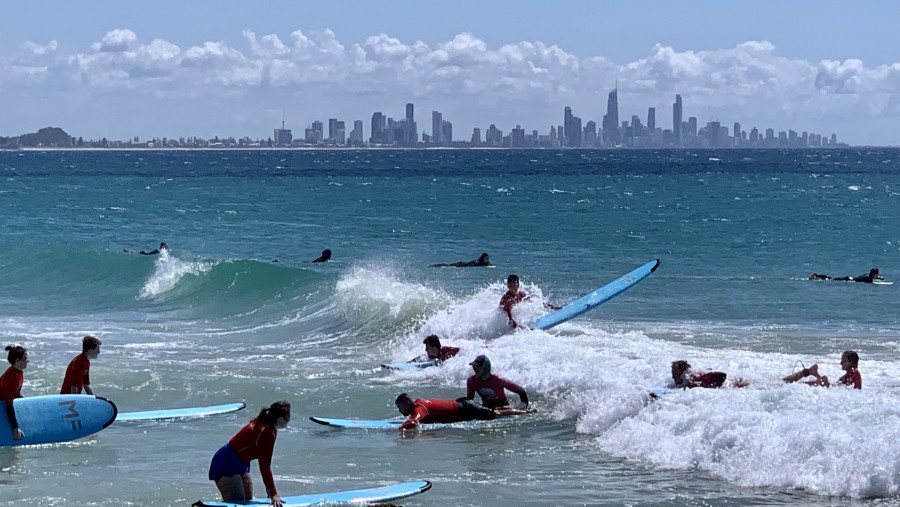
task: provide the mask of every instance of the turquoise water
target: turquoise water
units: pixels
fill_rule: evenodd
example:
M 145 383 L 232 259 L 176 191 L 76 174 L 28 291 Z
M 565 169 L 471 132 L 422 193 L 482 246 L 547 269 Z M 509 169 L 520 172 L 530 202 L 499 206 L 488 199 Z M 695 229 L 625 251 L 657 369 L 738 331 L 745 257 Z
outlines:
M 895 503 L 900 493 L 900 403 L 898 286 L 806 281 L 809 272 L 856 276 L 876 265 L 888 281 L 900 280 L 900 158 L 898 150 L 742 151 L 428 151 L 0 152 L 0 336 L 28 347 L 33 361 L 26 372 L 25 396 L 55 393 L 83 333 L 96 334 L 105 344 L 91 370 L 95 391 L 127 411 L 246 401 L 249 411 L 197 421 L 114 426 L 83 442 L 36 448 L 0 449 L 0 503 L 45 502 L 54 505 L 178 505 L 217 495 L 205 472 L 210 457 L 260 406 L 282 398 L 293 402 L 296 416 L 276 444 L 275 471 L 281 493 L 293 494 L 422 479 L 434 481 L 433 490 L 403 505 L 778 505 Z M 542 412 L 531 418 L 421 432 L 413 436 L 329 430 L 306 421 L 306 416 L 384 418 L 396 415 L 392 400 L 401 391 L 420 397 L 456 398 L 464 393 L 468 358 L 486 352 L 501 374 L 524 385 Z M 656 257 L 661 268 L 631 291 L 554 330 L 509 333 L 497 305 L 507 273 L 518 273 L 534 300 L 516 309 L 526 322 L 542 314 L 541 300 L 563 304 Z M 671 360 L 680 359 L 751 381 L 748 389 L 680 393 L 648 406 L 643 392 L 666 381 Z M 816 361 L 830 378 L 840 375 L 839 356 L 846 348 L 860 351 L 863 392 L 780 385 L 780 377 Z M 421 337 L 434 332 L 463 351 L 441 368 L 386 374 L 377 365 L 422 354 Z M 486 250 L 497 268 L 429 269 L 431 263 L 474 259 Z M 122 249 L 155 249 L 161 240 L 173 247 L 169 256 L 123 254 Z M 329 264 L 307 264 L 326 247 L 335 253 Z

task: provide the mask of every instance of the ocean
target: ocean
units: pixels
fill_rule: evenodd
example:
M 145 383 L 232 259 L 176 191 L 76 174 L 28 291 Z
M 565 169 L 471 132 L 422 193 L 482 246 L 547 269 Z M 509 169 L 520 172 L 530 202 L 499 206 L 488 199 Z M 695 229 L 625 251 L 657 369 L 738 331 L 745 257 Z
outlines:
M 94 391 L 128 412 L 245 401 L 242 412 L 196 420 L 116 424 L 81 442 L 0 450 L 0 505 L 103 506 L 174 506 L 219 496 L 206 474 L 211 455 L 263 406 L 282 398 L 293 403 L 293 421 L 277 438 L 274 475 L 282 496 L 417 480 L 433 480 L 433 490 L 397 504 L 412 506 L 590 505 L 617 506 L 900 505 L 900 286 L 806 280 L 811 272 L 855 276 L 877 266 L 887 281 L 900 282 L 900 151 L 893 149 L 818 150 L 636 151 L 469 150 L 51 151 L 0 152 L 0 336 L 5 344 L 20 343 L 30 350 L 23 395 L 55 394 L 84 334 L 95 334 L 104 344 L 90 371 Z M 401 391 L 422 399 L 463 397 L 472 357 L 489 356 L 495 372 L 526 387 L 538 414 L 409 433 L 331 430 L 308 421 L 309 416 L 348 418 L 398 417 L 393 401 Z M 566 303 L 655 258 L 660 269 L 626 293 L 548 332 L 510 329 L 497 306 L 507 274 L 518 274 L 531 299 L 514 310 L 524 323 L 544 313 L 541 302 Z M 669 382 L 670 362 L 678 359 L 749 382 L 746 388 L 681 390 L 650 403 L 646 391 Z M 864 390 L 785 385 L 780 378 L 815 362 L 832 380 L 841 375 L 840 356 L 847 349 L 858 350 Z M 462 350 L 441 368 L 386 373 L 378 365 L 419 356 L 428 333 Z M 494 268 L 431 268 L 433 263 L 471 260 L 488 251 Z M 150 257 L 122 251 L 155 249 L 163 240 L 172 250 Z M 332 262 L 308 263 L 326 247 L 333 251 Z M 257 494 L 264 492 L 255 461 L 251 467 Z

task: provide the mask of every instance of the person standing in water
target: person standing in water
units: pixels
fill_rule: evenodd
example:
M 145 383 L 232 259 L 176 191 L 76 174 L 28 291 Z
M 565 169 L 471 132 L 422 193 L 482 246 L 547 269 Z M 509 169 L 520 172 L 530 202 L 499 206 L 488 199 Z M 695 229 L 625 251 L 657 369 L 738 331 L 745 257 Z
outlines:
M 24 369 L 26 369 L 29 362 L 28 352 L 25 348 L 19 345 L 10 345 L 5 348 L 8 352 L 8 361 L 11 365 L 0 377 L 0 401 L 4 406 L 7 418 L 12 429 L 13 440 L 20 440 L 24 437 L 24 433 L 19 427 L 14 407 L 14 400 L 18 398 L 22 398 L 21 389 L 24 382 Z
M 97 358 L 100 352 L 101 341 L 95 337 L 87 335 L 83 337 L 82 344 L 82 352 L 73 358 L 70 362 L 67 368 L 61 389 L 60 394 L 81 394 L 82 390 L 89 395 L 94 395 L 90 382 L 89 373 L 91 360 Z
M 515 320 L 512 315 L 512 308 L 519 303 L 523 301 L 529 301 L 530 297 L 524 292 L 519 290 L 520 284 L 518 275 L 510 274 L 507 279 L 507 291 L 501 298 L 499 305 L 508 318 L 509 325 L 514 328 L 518 328 L 519 324 Z M 554 310 L 562 308 L 550 303 L 545 302 L 544 307 Z

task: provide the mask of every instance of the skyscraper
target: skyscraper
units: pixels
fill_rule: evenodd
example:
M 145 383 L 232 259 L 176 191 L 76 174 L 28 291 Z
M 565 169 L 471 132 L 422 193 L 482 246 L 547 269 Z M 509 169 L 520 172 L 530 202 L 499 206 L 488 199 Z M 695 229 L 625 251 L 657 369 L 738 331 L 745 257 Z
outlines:
M 655 108 L 653 107 L 648 108 L 647 127 L 651 132 L 655 130 L 656 127 L 655 122 Z
M 432 131 L 431 144 L 442 144 L 442 139 L 441 135 L 443 122 L 441 113 L 437 111 L 432 111 Z
M 372 114 L 371 125 L 371 132 L 370 143 L 374 144 L 385 143 L 384 132 L 386 124 L 384 115 L 380 112 L 376 112 Z
M 413 103 L 407 103 L 406 105 L 405 144 L 412 145 L 416 144 L 417 140 L 417 129 L 414 117 L 414 107 Z
M 682 127 L 683 109 L 682 99 L 680 94 L 676 94 L 675 102 L 673 105 L 673 133 L 674 141 L 676 146 L 683 146 L 683 131 Z
M 619 119 L 618 110 L 617 87 L 608 94 L 607 111 L 603 127 L 604 137 L 608 144 L 614 145 L 619 144 L 620 140 Z
M 564 118 L 562 138 L 561 146 L 573 146 L 573 133 L 574 129 L 573 122 L 573 115 L 570 107 L 566 106 L 564 109 Z

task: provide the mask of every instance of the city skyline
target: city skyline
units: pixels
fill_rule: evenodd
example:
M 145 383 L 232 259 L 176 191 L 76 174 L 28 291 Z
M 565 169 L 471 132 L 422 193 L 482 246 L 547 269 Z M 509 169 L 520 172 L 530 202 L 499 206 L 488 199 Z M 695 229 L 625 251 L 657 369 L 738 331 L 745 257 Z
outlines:
M 437 133 L 429 111 L 440 111 L 455 139 L 468 139 L 475 126 L 485 131 L 492 122 L 507 132 L 517 125 L 543 133 L 551 125 L 559 125 L 560 109 L 567 106 L 601 130 L 609 90 L 617 89 L 622 121 L 654 111 L 656 127 L 667 128 L 675 94 L 690 98 L 690 113 L 701 126 L 717 119 L 750 127 L 833 133 L 852 145 L 899 145 L 900 136 L 894 127 L 900 120 L 900 71 L 887 12 L 900 12 L 900 7 L 885 2 L 881 14 L 843 9 L 835 2 L 800 2 L 748 12 L 717 5 L 671 5 L 658 1 L 624 6 L 575 0 L 565 6 L 534 5 L 520 10 L 485 5 L 475 14 L 453 5 L 422 6 L 404 2 L 378 7 L 362 4 L 343 7 L 278 3 L 266 11 L 232 2 L 213 10 L 161 1 L 152 8 L 123 6 L 103 0 L 86 8 L 53 1 L 45 5 L 13 4 L 5 10 L 0 33 L 0 136 L 15 136 L 53 124 L 91 139 L 194 135 L 268 137 L 284 116 L 298 135 L 311 120 L 343 119 L 348 136 L 353 120 L 361 120 L 369 131 L 372 110 L 400 119 L 397 105 L 412 102 L 421 108 L 418 132 Z M 204 23 L 191 23 L 185 14 L 201 9 Z M 851 27 L 865 27 L 853 38 L 839 37 Z M 61 14 L 50 19 L 39 14 L 48 7 Z

